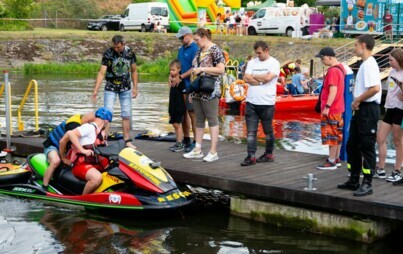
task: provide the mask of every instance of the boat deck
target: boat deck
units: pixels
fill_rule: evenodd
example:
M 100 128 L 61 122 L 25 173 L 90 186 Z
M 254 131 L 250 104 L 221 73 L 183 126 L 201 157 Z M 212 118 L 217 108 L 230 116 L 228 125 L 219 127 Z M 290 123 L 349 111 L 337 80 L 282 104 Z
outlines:
M 163 167 L 167 169 L 177 182 L 197 186 L 221 190 L 233 194 L 237 194 L 261 200 L 265 200 L 319 210 L 329 211 L 337 213 L 354 214 L 364 217 L 382 218 L 403 221 L 403 186 L 394 186 L 384 180 L 373 179 L 374 194 L 363 197 L 354 197 L 351 191 L 337 189 L 336 185 L 348 180 L 345 162 L 341 168 L 333 171 L 316 170 L 315 165 L 323 162 L 325 156 L 281 150 L 275 150 L 276 161 L 271 163 L 264 163 L 242 168 L 240 163 L 246 155 L 246 145 L 226 142 L 219 142 L 219 161 L 208 163 L 198 160 L 186 159 L 182 157 L 183 153 L 173 153 L 167 149 L 173 143 L 155 141 L 135 140 L 134 144 L 145 154 L 152 159 L 161 162 Z M 18 153 L 23 154 L 42 152 L 42 138 L 12 138 L 12 142 Z M 312 172 L 317 179 L 314 183 L 315 191 L 306 191 L 307 182 L 303 177 Z M 204 153 L 208 153 L 209 142 L 204 140 Z M 0 147 L 5 147 L 5 139 L 0 139 Z M 263 147 L 258 147 L 258 155 L 263 152 Z M 387 170 L 389 174 L 392 168 L 390 167 Z

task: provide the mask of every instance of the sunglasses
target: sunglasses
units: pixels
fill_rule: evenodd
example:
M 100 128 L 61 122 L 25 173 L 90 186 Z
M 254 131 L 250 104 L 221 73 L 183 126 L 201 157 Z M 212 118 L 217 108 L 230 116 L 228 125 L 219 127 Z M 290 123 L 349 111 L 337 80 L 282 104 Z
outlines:
M 185 36 L 182 36 L 178 38 L 180 39 L 178 40 L 183 41 Z

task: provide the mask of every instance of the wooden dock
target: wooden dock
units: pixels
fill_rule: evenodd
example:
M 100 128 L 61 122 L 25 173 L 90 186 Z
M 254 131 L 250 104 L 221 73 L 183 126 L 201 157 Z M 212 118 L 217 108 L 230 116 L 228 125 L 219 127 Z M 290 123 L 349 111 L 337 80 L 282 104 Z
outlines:
M 163 167 L 168 170 L 177 182 L 197 186 L 221 190 L 230 193 L 237 194 L 260 200 L 264 200 L 322 211 L 345 214 L 352 214 L 364 217 L 379 218 L 403 221 L 403 186 L 394 186 L 384 180 L 378 179 L 373 180 L 374 195 L 362 197 L 353 197 L 353 192 L 336 188 L 336 184 L 348 181 L 346 164 L 334 171 L 325 171 L 315 169 L 316 164 L 323 163 L 324 156 L 289 151 L 281 150 L 275 150 L 276 162 L 263 163 L 241 168 L 240 163 L 246 156 L 246 145 L 223 142 L 219 142 L 218 148 L 220 160 L 209 163 L 198 160 L 185 159 L 182 152 L 176 153 L 167 150 L 174 143 L 142 140 L 135 140 L 134 144 L 145 154 L 152 159 L 161 162 Z M 43 152 L 42 144 L 43 138 L 12 138 L 12 142 L 20 154 L 28 154 L 38 152 Z M 312 172 L 318 180 L 314 182 L 315 191 L 306 191 L 307 182 L 303 177 Z M 209 142 L 204 141 L 204 154 L 208 154 Z M 5 141 L 3 137 L 0 141 L 0 147 L 5 147 Z M 257 155 L 263 154 L 263 147 L 259 147 Z M 392 168 L 388 168 L 389 175 Z

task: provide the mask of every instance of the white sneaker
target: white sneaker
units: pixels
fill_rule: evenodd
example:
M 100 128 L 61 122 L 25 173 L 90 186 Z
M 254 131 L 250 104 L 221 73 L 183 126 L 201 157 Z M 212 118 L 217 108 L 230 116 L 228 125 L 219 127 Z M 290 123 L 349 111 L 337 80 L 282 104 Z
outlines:
M 216 153 L 214 154 L 210 152 L 209 151 L 208 155 L 203 158 L 203 161 L 207 162 L 211 162 L 219 159 L 218 154 Z
M 186 158 L 202 158 L 204 155 L 202 151 L 203 150 L 199 150 L 193 149 L 191 152 L 183 154 L 183 157 Z

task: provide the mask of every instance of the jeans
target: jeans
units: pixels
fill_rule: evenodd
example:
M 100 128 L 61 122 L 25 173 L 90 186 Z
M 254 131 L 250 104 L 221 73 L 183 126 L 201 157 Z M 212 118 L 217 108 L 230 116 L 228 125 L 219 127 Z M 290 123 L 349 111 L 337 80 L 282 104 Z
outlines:
M 131 94 L 132 94 L 131 90 L 119 92 L 105 90 L 104 93 L 104 107 L 111 111 L 113 114 L 113 108 L 116 98 L 118 94 L 121 108 L 121 117 L 125 119 L 132 117 L 131 116 L 131 101 L 132 97 Z
M 272 155 L 274 147 L 274 136 L 272 123 L 275 109 L 274 110 L 274 105 L 255 105 L 248 102 L 246 105 L 246 110 L 245 117 L 247 129 L 247 151 L 248 155 L 254 157 L 257 149 L 257 134 L 259 122 L 260 119 L 263 129 L 266 136 L 266 143 L 265 152 Z
M 292 84 L 287 84 L 287 88 L 289 92 L 287 93 L 293 95 L 294 95 L 298 94 L 297 88 Z

